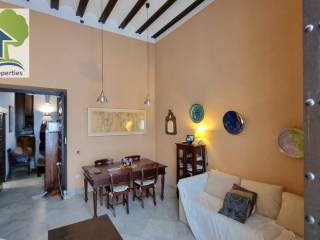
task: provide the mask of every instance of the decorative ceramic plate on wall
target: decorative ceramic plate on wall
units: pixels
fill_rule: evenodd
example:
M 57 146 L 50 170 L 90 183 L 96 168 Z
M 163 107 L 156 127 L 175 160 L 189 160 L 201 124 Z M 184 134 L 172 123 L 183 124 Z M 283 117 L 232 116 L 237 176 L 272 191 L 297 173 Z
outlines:
M 202 105 L 200 104 L 193 104 L 190 109 L 189 114 L 192 121 L 196 123 L 200 123 L 203 120 L 204 116 L 204 109 Z
M 285 129 L 279 134 L 278 139 L 278 145 L 280 149 L 281 152 L 290 157 L 295 158 L 302 158 L 304 155 L 304 134 L 303 130 L 296 128 L 287 128 L 289 129 Z
M 229 111 L 224 114 L 223 121 L 224 126 L 227 131 L 228 132 L 235 135 L 241 133 L 244 127 L 244 122 L 240 114 L 234 111 Z

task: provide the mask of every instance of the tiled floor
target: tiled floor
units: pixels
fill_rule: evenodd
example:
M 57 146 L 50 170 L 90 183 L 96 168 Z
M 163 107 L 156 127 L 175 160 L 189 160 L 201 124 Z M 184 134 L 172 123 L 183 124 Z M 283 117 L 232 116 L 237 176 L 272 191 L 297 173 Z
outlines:
M 51 197 L 33 201 L 32 196 L 36 195 L 42 192 L 41 185 L 36 185 L 23 188 L 5 189 L 0 193 L 0 237 L 9 240 L 23 240 L 27 239 L 38 240 L 47 239 L 47 234 L 48 230 L 54 228 L 81 221 L 92 217 L 93 211 L 91 193 L 88 203 L 85 203 L 82 195 L 78 195 L 69 200 L 61 201 L 59 197 Z M 192 234 L 188 227 L 178 221 L 178 211 L 177 200 L 175 196 L 175 190 L 166 186 L 165 196 L 165 200 L 162 202 L 158 196 L 158 205 L 154 208 L 151 198 L 145 201 L 145 208 L 143 209 L 138 201 L 133 202 L 130 199 L 130 215 L 126 214 L 124 208 L 120 205 L 116 207 L 117 218 L 114 218 L 111 212 L 104 206 L 99 206 L 98 211 L 98 215 L 108 214 L 118 230 L 124 239 L 143 239 L 147 240 L 158 239 L 164 240 L 169 239 L 176 240 L 181 239 L 185 240 L 194 239 Z

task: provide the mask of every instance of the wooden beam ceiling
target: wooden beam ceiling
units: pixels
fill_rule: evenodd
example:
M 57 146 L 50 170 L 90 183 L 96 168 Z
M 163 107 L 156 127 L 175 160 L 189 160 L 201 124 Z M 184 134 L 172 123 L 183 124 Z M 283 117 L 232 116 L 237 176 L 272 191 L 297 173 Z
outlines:
M 197 0 L 190 5 L 184 10 L 174 18 L 157 32 L 151 37 L 155 39 L 165 32 L 170 28 L 176 23 L 178 22 L 188 14 L 202 3 L 206 0 Z
M 87 5 L 89 1 L 90 0 L 80 0 L 79 3 L 76 13 L 76 16 L 80 16 L 82 18 L 84 15 Z
M 104 24 L 108 18 L 115 6 L 118 0 L 109 0 L 108 4 L 106 6 L 103 11 L 99 20 L 99 22 L 102 22 Z
M 120 25 L 119 28 L 124 29 L 127 25 L 133 18 L 136 14 L 146 2 L 148 0 L 138 0 L 137 2 L 126 17 Z
M 135 32 L 139 34 L 143 33 L 154 21 L 155 21 L 169 8 L 177 1 L 175 0 L 167 0 L 150 18 Z
M 59 0 L 51 0 L 51 8 L 58 10 L 59 10 Z

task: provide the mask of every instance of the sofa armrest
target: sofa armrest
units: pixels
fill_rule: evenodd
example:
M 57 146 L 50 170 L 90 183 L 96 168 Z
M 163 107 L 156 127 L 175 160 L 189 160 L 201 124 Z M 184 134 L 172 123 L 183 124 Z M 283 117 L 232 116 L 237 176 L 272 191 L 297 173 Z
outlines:
M 179 190 L 182 191 L 186 190 L 188 192 L 202 192 L 206 189 L 205 188 L 207 181 L 208 174 L 206 173 L 202 173 L 204 174 L 201 174 L 191 177 L 180 179 L 177 185 Z

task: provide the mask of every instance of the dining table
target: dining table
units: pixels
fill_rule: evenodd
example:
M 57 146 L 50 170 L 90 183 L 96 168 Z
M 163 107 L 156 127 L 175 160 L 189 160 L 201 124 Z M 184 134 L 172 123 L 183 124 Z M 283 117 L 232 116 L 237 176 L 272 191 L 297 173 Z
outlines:
M 93 190 L 93 199 L 94 217 L 97 217 L 97 197 L 99 188 L 103 187 L 110 184 L 110 175 L 113 170 L 119 169 L 124 167 L 120 161 L 109 165 L 97 166 L 91 165 L 82 167 L 84 179 L 84 198 L 86 203 L 88 200 L 88 183 L 90 184 Z M 158 162 L 145 158 L 141 158 L 140 160 L 134 161 L 130 167 L 132 168 L 132 176 L 134 180 L 139 177 L 141 173 L 143 166 L 147 164 L 154 163 Z M 158 172 L 159 176 L 161 176 L 161 191 L 160 196 L 162 201 L 164 198 L 164 192 L 165 178 L 166 170 L 167 166 L 160 163 L 158 163 Z

